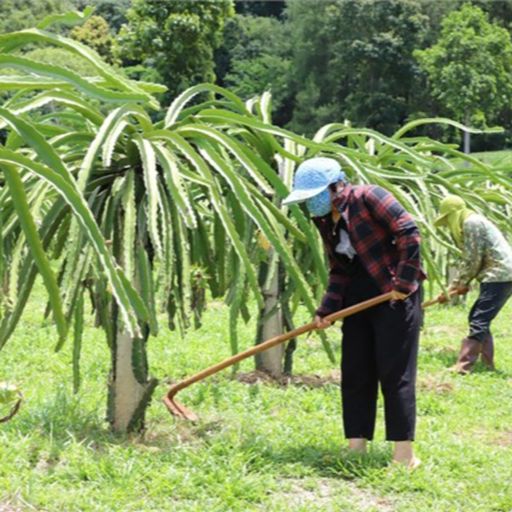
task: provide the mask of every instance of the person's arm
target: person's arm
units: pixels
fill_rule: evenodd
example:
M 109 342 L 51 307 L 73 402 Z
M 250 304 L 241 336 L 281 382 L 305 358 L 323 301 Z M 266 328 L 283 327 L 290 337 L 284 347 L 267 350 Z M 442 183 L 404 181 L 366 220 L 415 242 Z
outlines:
M 483 264 L 485 240 L 485 232 L 477 222 L 465 222 L 463 227 L 464 243 L 462 258 L 457 276 L 451 284 L 449 289 L 457 289 L 468 288 L 469 284 L 478 274 Z
M 420 233 L 412 217 L 391 193 L 378 186 L 371 186 L 365 196 L 365 202 L 372 217 L 384 227 L 394 238 L 399 255 L 399 259 L 393 284 L 394 289 L 405 294 L 409 294 L 415 289 L 416 285 L 422 274 L 420 259 Z
M 322 318 L 330 314 L 339 310 L 343 307 L 343 298 L 346 286 L 349 279 L 344 268 L 342 263 L 334 256 L 334 248 L 335 240 L 332 235 L 334 224 L 330 220 L 313 219 L 322 239 L 329 265 L 329 274 L 327 287 L 320 305 L 315 313 L 315 320 L 318 328 L 324 328 L 330 324 L 321 322 Z
M 343 308 L 343 302 L 344 292 L 349 279 L 344 270 L 332 260 L 330 262 L 330 270 L 327 288 L 320 305 L 316 312 L 316 316 L 322 318 Z

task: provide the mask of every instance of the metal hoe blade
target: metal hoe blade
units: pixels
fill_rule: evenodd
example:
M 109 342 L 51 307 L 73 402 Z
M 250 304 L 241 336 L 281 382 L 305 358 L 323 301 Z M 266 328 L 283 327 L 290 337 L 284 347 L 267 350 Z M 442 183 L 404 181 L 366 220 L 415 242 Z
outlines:
M 177 417 L 188 420 L 194 422 L 198 421 L 198 417 L 196 414 L 179 402 L 178 402 L 172 397 L 166 395 L 163 400 L 164 403 L 168 409 L 171 414 Z

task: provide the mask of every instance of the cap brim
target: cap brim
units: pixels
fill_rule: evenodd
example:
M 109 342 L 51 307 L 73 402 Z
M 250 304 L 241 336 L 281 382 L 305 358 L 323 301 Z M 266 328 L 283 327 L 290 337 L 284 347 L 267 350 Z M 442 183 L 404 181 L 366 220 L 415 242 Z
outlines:
M 434 221 L 434 226 L 441 226 L 445 224 L 449 213 L 445 213 L 445 214 L 438 216 Z
M 282 201 L 282 205 L 286 205 L 290 204 L 303 202 L 317 195 L 327 189 L 328 185 L 323 186 L 314 189 L 307 189 L 309 190 L 302 189 L 294 190 Z

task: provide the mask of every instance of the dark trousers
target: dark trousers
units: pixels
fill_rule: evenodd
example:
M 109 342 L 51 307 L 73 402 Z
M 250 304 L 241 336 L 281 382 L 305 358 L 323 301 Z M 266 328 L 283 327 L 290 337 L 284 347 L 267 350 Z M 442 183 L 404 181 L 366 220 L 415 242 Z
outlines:
M 382 304 L 345 319 L 342 328 L 342 402 L 344 429 L 346 438 L 361 438 L 372 439 L 374 434 L 379 382 L 384 400 L 386 433 L 386 439 L 392 441 L 414 440 L 416 415 L 416 403 L 415 390 L 419 333 L 422 315 L 421 304 L 421 291 L 417 290 L 403 301 Z M 346 292 L 344 306 L 346 307 L 375 296 L 381 293 L 370 276 L 364 273 L 353 278 Z
M 468 337 L 482 342 L 491 334 L 490 329 L 490 323 L 497 315 L 512 294 L 512 282 L 491 282 L 489 283 L 481 283 L 480 288 L 480 293 L 469 314 L 469 327 L 470 331 Z

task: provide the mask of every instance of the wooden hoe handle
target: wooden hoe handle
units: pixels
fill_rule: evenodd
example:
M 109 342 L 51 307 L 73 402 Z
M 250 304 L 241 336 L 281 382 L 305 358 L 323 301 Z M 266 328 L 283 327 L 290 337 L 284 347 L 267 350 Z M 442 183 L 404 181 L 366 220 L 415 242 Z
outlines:
M 425 302 L 422 304 L 422 308 L 424 308 L 440 303 L 439 297 Z M 457 295 L 461 295 L 460 294 L 457 290 L 454 290 L 448 293 L 448 298 L 450 298 Z
M 312 322 L 288 332 L 270 339 L 260 344 L 256 345 L 200 372 L 171 386 L 166 396 L 170 399 L 179 391 L 224 369 L 236 363 L 253 355 L 264 351 L 297 336 L 316 329 L 316 324 Z M 326 316 L 325 319 L 331 322 L 344 318 L 387 301 L 391 299 L 392 293 L 388 292 Z
M 270 339 L 260 344 L 254 346 L 202 371 L 183 380 L 171 386 L 163 399 L 164 403 L 168 409 L 174 416 L 192 421 L 198 421 L 197 415 L 182 404 L 175 400 L 175 395 L 181 390 L 187 387 L 245 359 L 307 332 L 312 331 L 317 329 L 315 322 L 311 322 L 296 329 Z M 336 312 L 325 317 L 325 319 L 331 323 L 382 303 L 392 299 L 392 292 L 388 292 Z M 422 304 L 423 308 L 438 303 L 440 299 L 435 299 Z M 458 294 L 456 292 L 450 292 L 450 296 Z

